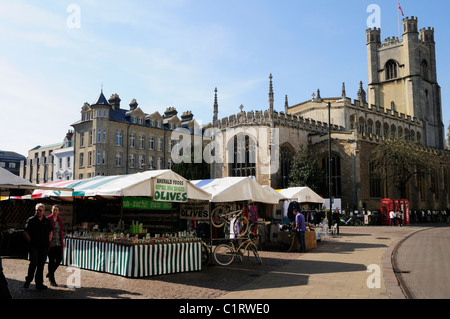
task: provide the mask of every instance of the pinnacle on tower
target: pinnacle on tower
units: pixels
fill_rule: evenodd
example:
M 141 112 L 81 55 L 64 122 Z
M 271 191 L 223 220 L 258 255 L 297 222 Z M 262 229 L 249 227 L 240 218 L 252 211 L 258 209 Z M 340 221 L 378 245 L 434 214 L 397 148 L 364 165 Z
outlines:
M 269 92 L 269 109 L 271 114 L 273 113 L 274 109 L 274 95 L 273 93 L 272 74 L 270 74 L 269 79 L 270 79 Z
M 215 123 L 218 119 L 218 108 L 217 91 L 218 93 L 217 86 L 214 91 L 215 93 L 214 99 L 213 116 L 213 126 Z

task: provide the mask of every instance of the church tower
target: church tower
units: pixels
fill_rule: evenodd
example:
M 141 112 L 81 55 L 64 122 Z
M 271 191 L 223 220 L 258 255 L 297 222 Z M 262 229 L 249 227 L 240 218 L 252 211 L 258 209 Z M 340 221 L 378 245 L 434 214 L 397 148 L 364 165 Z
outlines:
M 434 28 L 418 29 L 418 21 L 416 17 L 408 17 L 402 20 L 403 34 L 401 40 L 396 37 L 386 39 L 381 44 L 380 29 L 376 28 L 366 30 L 367 42 L 368 66 L 369 83 L 368 88 L 368 103 L 389 111 L 393 114 L 409 116 L 417 118 L 423 122 L 424 132 L 423 143 L 428 146 L 444 149 L 444 127 L 442 119 L 441 90 L 437 82 L 437 73 L 434 34 Z

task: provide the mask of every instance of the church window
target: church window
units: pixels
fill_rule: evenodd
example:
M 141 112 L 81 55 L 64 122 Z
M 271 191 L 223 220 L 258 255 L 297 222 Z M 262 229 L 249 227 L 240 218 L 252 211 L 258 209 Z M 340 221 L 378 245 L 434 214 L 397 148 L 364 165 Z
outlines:
M 428 68 L 428 64 L 426 60 L 423 60 L 421 64 L 421 75 L 424 80 L 428 80 L 428 73 L 429 75 Z
M 370 195 L 371 197 L 380 198 L 382 197 L 382 192 L 381 185 L 382 185 L 380 176 L 375 172 L 375 164 L 372 160 L 369 165 L 369 169 L 370 187 Z
M 231 169 L 230 176 L 256 176 L 256 144 L 255 140 L 247 135 L 243 134 L 239 134 L 229 142 L 234 144 L 229 146 L 233 146 L 233 149 L 228 148 L 230 152 L 232 152 L 233 161 L 229 165 L 230 171 Z
M 331 188 L 333 197 L 342 197 L 341 174 L 341 167 L 340 156 L 332 153 L 331 160 Z M 328 170 L 329 164 L 329 160 L 328 153 L 325 153 L 321 158 L 320 162 L 321 168 L 324 172 L 323 183 L 322 183 L 320 192 L 323 194 L 327 194 L 326 197 L 329 197 L 329 168 Z
M 398 77 L 397 70 L 397 64 L 394 60 L 390 60 L 386 63 L 385 68 L 386 80 L 388 80 L 393 79 Z

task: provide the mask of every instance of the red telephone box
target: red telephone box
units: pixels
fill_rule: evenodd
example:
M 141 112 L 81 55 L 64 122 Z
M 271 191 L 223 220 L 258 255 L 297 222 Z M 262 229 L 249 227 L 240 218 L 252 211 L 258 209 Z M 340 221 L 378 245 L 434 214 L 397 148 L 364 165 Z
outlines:
M 395 210 L 397 210 L 397 209 L 403 212 L 403 225 L 408 225 L 410 224 L 409 207 L 409 201 L 405 199 L 399 199 L 401 200 L 396 200 L 394 201 L 395 205 Z
M 389 215 L 390 211 L 394 210 L 395 206 L 394 205 L 394 201 L 390 199 L 386 198 L 381 200 L 380 204 L 381 220 L 381 224 L 384 225 L 390 225 L 390 220 Z

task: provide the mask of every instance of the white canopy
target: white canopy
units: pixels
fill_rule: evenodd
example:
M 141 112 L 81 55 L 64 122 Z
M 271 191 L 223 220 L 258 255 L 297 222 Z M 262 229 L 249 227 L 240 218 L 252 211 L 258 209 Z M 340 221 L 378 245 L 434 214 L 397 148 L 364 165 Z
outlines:
M 43 184 L 42 186 L 65 187 L 74 189 L 71 191 L 49 191 L 37 189 L 32 195 L 32 198 L 50 197 L 54 196 L 59 197 L 92 197 L 96 196 L 109 197 L 138 196 L 153 197 L 154 200 L 177 202 L 182 202 L 188 199 L 199 200 L 210 200 L 211 195 L 193 184 L 180 175 L 170 170 L 153 170 L 134 174 L 109 176 L 98 176 L 81 180 L 59 181 Z
M 322 204 L 326 201 L 323 198 L 313 191 L 308 187 L 294 187 L 290 188 L 278 190 L 280 194 L 284 196 L 288 199 L 294 200 L 300 203 L 317 203 Z
M 30 182 L 16 175 L 5 169 L 0 167 L 0 194 L 5 196 L 9 196 L 11 192 L 17 192 L 20 190 L 26 194 L 31 194 L 33 190 L 37 187 Z
M 282 197 L 270 190 L 258 184 L 256 181 L 249 177 L 225 177 L 225 178 L 197 180 L 191 182 L 212 195 L 211 202 L 217 202 L 215 203 L 224 202 L 249 201 L 271 204 L 278 204 Z

